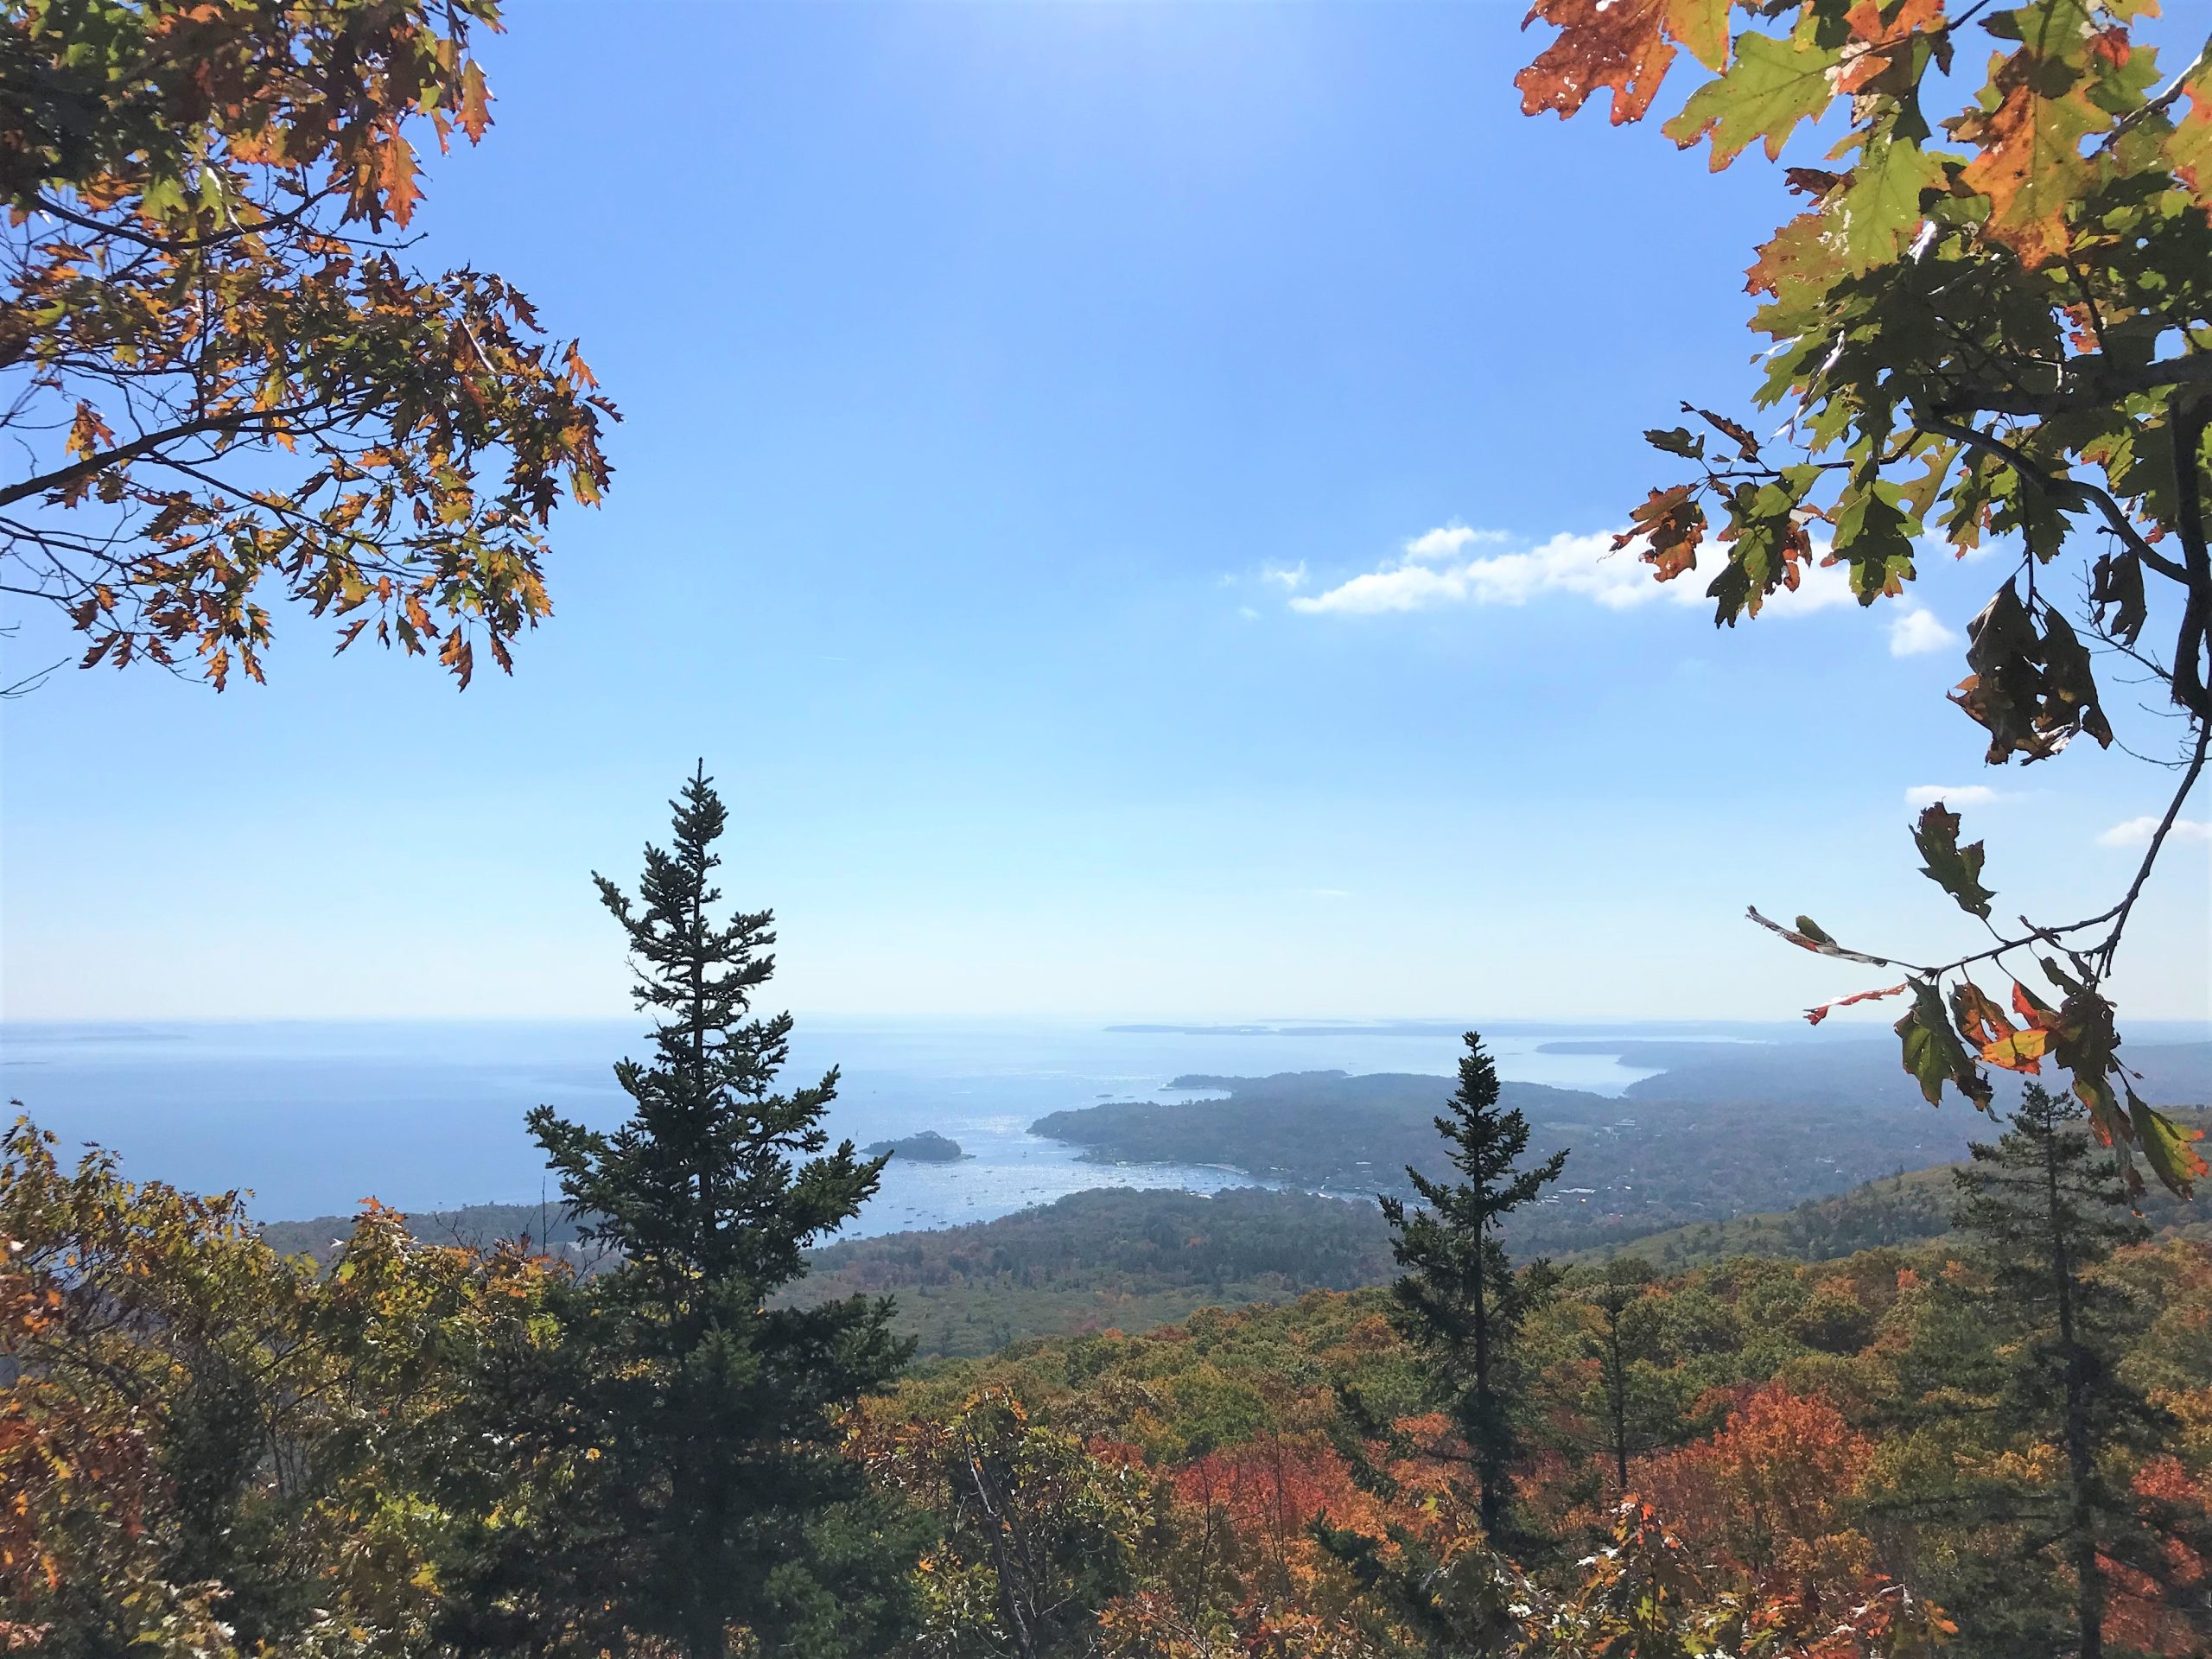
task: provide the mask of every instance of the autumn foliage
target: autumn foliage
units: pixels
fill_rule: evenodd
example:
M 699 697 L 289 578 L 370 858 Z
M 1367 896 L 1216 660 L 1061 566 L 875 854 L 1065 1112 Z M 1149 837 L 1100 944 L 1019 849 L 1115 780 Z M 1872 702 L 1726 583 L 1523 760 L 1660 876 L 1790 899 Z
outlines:
M 507 667 L 512 640 L 550 611 L 542 561 L 553 510 L 563 498 L 595 503 L 611 476 L 600 437 L 613 413 L 573 341 L 548 337 L 524 296 L 500 276 L 464 269 L 428 276 L 410 265 L 424 145 L 480 140 L 490 124 L 490 92 L 469 48 L 472 29 L 498 26 L 495 0 L 436 5 L 373 0 L 24 1 L 0 16 L 0 181 L 8 220 L 0 245 L 0 373 L 10 384 L 0 423 L 28 461 L 0 486 L 0 588 L 58 606 L 89 639 L 85 664 L 151 660 L 224 681 L 233 665 L 261 678 L 275 592 L 339 620 L 340 649 L 366 631 L 408 653 L 433 653 L 465 684 L 480 645 Z
M 2193 1138 L 2133 1091 L 2106 983 L 2145 881 L 2212 747 L 2212 569 L 2203 497 L 2212 463 L 2212 49 L 2163 65 L 2148 0 L 1537 0 L 1528 19 L 1554 32 L 1516 79 L 1526 111 L 1572 117 L 1603 94 L 1614 124 L 1642 121 L 1682 74 L 1695 78 L 1662 130 L 1720 169 L 1758 148 L 1797 204 L 1749 265 L 1753 329 L 1770 342 L 1753 400 L 1780 425 L 1764 436 L 1746 421 L 1683 404 L 1695 424 L 1650 429 L 1645 436 L 1691 475 L 1651 490 L 1620 538 L 1667 582 L 1705 570 L 1717 622 L 1733 625 L 1821 566 L 1839 567 L 1862 606 L 1904 596 L 1928 547 L 2000 550 L 2007 574 L 1973 624 L 1954 703 L 1984 730 L 1989 764 L 2048 760 L 2077 739 L 2114 744 L 2094 655 L 2162 681 L 2183 721 L 2174 797 L 2128 889 L 2109 908 L 2076 920 L 1993 925 L 1981 842 L 1961 844 L 1961 818 L 1938 802 L 1915 828 L 1925 874 L 1997 938 L 1949 962 L 1917 963 L 1845 945 L 1809 919 L 1758 922 L 1802 949 L 1906 976 L 1811 1010 L 1899 995 L 1903 1062 L 1934 1103 L 1950 1087 L 1986 1109 L 1993 1095 L 1984 1068 L 2066 1070 L 2103 1139 L 2178 1192 L 2207 1170 Z

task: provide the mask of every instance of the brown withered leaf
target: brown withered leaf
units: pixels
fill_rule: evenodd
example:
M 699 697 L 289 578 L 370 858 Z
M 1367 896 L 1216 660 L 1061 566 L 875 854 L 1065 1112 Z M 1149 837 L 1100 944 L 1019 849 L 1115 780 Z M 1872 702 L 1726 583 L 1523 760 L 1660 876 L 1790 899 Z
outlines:
M 1696 415 L 1737 444 L 1741 459 L 1750 461 L 1758 461 L 1760 453 L 1759 445 L 1751 430 L 1740 423 L 1686 402 L 1681 404 L 1682 412 Z
M 1610 120 L 1616 125 L 1641 119 L 1646 113 L 1676 53 L 1667 35 L 1669 0 L 1535 0 L 1522 26 L 1540 21 L 1557 28 L 1560 33 L 1516 79 L 1526 115 L 1553 109 L 1563 118 L 1573 116 L 1602 88 L 1611 92 Z
M 1845 996 L 1808 1010 L 1805 1017 L 1808 1024 L 1816 1025 L 1824 1020 L 1834 1009 L 1904 994 L 1910 988 L 1910 981 L 1896 985 L 1868 990 Z
M 2146 620 L 2146 605 L 2141 563 L 2134 550 L 2126 550 L 2117 556 L 2108 553 L 2101 555 L 2093 565 L 2091 598 L 2099 621 L 2117 640 L 2132 645 L 2137 640 Z
M 2055 754 L 2082 731 L 2108 747 L 2113 736 L 2101 706 L 2088 654 L 2063 615 L 2048 604 L 2039 604 L 2040 618 L 2031 614 L 2009 582 L 1970 624 L 1967 662 L 1974 671 L 1950 694 L 1953 701 L 1992 734 L 1986 760 L 1999 765 L 2017 754 L 2030 762 Z
M 1683 484 L 1651 491 L 1646 501 L 1631 512 L 1632 528 L 1615 537 L 1612 546 L 1616 551 L 1641 542 L 1640 559 L 1654 566 L 1658 581 L 1669 581 L 1695 566 L 1695 557 L 1707 523 L 1705 512 L 1694 498 L 1695 485 Z

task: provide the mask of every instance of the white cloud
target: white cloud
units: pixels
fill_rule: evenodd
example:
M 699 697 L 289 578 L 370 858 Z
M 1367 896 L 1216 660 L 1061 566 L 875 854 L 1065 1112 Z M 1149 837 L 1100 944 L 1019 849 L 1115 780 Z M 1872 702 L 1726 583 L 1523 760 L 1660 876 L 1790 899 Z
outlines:
M 1994 804 L 2008 798 L 1987 785 L 1976 785 L 1952 786 L 1926 785 L 1909 787 L 1904 794 L 1907 806 L 1921 808 L 1942 803 L 1955 810 L 1961 807 Z
M 1505 541 L 1501 534 L 1450 526 L 1431 531 L 1407 543 L 1403 555 L 1325 591 L 1292 599 L 1292 607 L 1305 613 L 1374 614 L 1456 604 L 1521 606 L 1542 594 L 1563 593 L 1586 598 L 1608 609 L 1628 610 L 1662 601 L 1688 607 L 1707 607 L 1706 582 L 1694 572 L 1662 584 L 1631 547 L 1615 552 L 1612 534 L 1559 535 L 1539 545 L 1519 550 L 1469 555 L 1468 548 Z M 1815 567 L 1795 592 L 1778 592 L 1767 601 L 1768 608 L 1783 614 L 1853 602 L 1843 569 Z M 1700 552 L 1702 569 L 1718 569 L 1723 556 L 1711 545 Z
M 1266 566 L 1259 573 L 1262 581 L 1279 584 L 1287 589 L 1294 590 L 1303 585 L 1307 577 L 1307 567 L 1302 560 L 1295 567 Z
M 1956 643 L 1959 636 L 1939 621 L 1929 611 L 1916 607 L 1895 617 L 1889 624 L 1889 645 L 1891 656 L 1901 658 L 1937 652 Z
M 2099 845 L 2118 848 L 2147 847 L 2161 820 L 2158 816 L 2145 815 L 2114 825 L 2097 836 Z M 2167 837 L 2168 845 L 2190 841 L 2212 845 L 2212 822 L 2177 818 Z
M 1421 562 L 1454 557 L 1471 543 L 1491 544 L 1506 543 L 1512 538 L 1505 532 L 1495 531 L 1478 531 L 1457 524 L 1432 530 L 1404 544 L 1404 558 L 1410 562 Z

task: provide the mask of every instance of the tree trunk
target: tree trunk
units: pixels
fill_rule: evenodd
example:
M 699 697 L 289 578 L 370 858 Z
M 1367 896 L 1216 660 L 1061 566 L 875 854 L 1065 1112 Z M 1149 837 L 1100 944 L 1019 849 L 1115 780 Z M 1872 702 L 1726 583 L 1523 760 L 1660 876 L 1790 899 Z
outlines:
M 2101 1628 L 2105 1598 L 2097 1545 L 2093 1486 L 2094 1467 L 2091 1427 L 2088 1419 L 2088 1357 L 2079 1344 L 2075 1325 L 2075 1284 L 2057 1181 L 2056 1137 L 2046 1136 L 2044 1154 L 2051 1269 L 2056 1298 L 2064 1374 L 2063 1440 L 2068 1467 L 2068 1549 L 2077 1579 L 2076 1601 L 2080 1659 L 2102 1659 Z
M 1624 1495 L 1628 1489 L 1628 1455 L 1625 1425 L 1625 1383 L 1618 1309 L 1608 1313 L 1608 1383 L 1617 1480 L 1620 1492 Z

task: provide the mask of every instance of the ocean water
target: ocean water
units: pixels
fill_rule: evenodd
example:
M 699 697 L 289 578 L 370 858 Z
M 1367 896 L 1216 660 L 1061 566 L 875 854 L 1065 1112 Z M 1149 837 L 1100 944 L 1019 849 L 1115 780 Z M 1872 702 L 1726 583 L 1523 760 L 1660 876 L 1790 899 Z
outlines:
M 280 1023 L 0 1026 L 0 1090 L 70 1148 L 91 1141 L 116 1150 L 128 1175 L 207 1191 L 250 1189 L 254 1214 L 274 1220 L 345 1212 L 368 1196 L 407 1211 L 558 1197 L 521 1120 L 540 1103 L 599 1128 L 619 1123 L 627 1109 L 610 1069 L 619 1057 L 645 1052 L 640 1021 L 612 1022 Z M 1030 1135 L 1027 1126 L 1045 1113 L 1113 1099 L 1176 1097 L 1165 1085 L 1182 1075 L 1254 1076 L 1301 1070 L 1437 1073 L 1440 1105 L 1460 1049 L 1456 1029 L 1442 1023 L 1166 1028 L 1037 1021 L 868 1022 L 801 1019 L 786 1082 L 808 1081 L 835 1064 L 842 1074 L 829 1128 L 861 1144 L 930 1128 L 957 1140 L 971 1156 L 955 1165 L 893 1164 L 852 1236 L 988 1219 L 1084 1188 L 1121 1184 L 1211 1192 L 1249 1179 L 1225 1169 L 1084 1164 L 1074 1147 Z M 1503 1077 L 1611 1094 L 1645 1075 L 1604 1053 L 1543 1053 L 1544 1043 L 1716 1034 L 1673 1027 L 1486 1027 Z

